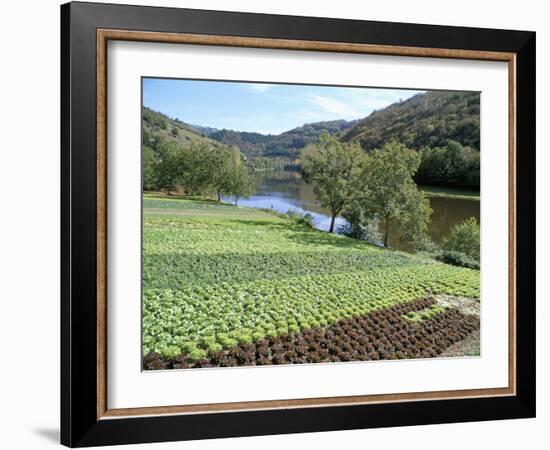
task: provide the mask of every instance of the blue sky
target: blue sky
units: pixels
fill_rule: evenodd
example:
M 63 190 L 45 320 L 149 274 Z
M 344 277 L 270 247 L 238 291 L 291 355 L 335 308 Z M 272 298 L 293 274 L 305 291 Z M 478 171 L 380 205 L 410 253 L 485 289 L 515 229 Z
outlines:
M 143 78 L 143 105 L 190 124 L 243 131 L 277 134 L 307 123 L 339 119 L 352 120 L 366 117 L 374 110 L 380 109 L 400 100 L 404 100 L 420 92 L 411 90 L 367 88 L 349 88 L 321 86 L 270 84 Z

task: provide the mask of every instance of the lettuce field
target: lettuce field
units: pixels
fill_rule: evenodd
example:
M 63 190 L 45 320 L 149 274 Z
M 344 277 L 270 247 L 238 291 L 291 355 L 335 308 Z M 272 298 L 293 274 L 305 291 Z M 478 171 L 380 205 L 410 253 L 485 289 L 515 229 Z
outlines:
M 155 369 L 411 358 L 436 356 L 480 327 L 479 318 L 465 314 L 456 308 L 437 305 L 438 294 L 479 299 L 480 272 L 443 264 L 429 258 L 375 247 L 354 239 L 315 230 L 286 216 L 256 209 L 240 208 L 207 200 L 145 196 L 143 222 L 143 352 L 145 369 Z

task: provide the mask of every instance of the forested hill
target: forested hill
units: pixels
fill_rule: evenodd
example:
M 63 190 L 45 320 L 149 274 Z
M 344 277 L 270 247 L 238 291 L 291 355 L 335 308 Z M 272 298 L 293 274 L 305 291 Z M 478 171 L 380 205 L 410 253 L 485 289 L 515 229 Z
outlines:
M 261 156 L 272 157 L 284 157 L 293 158 L 299 155 L 302 148 L 309 144 L 317 141 L 324 130 L 330 134 L 338 133 L 352 128 L 359 121 L 333 120 L 306 124 L 277 135 L 269 134 L 268 135 L 252 132 L 242 132 L 223 129 L 208 134 L 209 138 L 213 139 L 228 145 L 235 145 L 239 147 L 243 153 L 249 157 Z
M 473 92 L 453 92 L 433 91 L 424 93 L 374 112 L 364 119 L 353 121 L 338 120 L 306 124 L 277 135 L 216 129 L 188 124 L 147 108 L 143 108 L 144 143 L 148 144 L 150 138 L 163 138 L 187 146 L 196 143 L 218 148 L 238 147 L 245 157 L 256 166 L 274 167 L 276 161 L 298 160 L 302 149 L 311 143 L 317 142 L 322 132 L 328 132 L 343 141 L 358 141 L 367 152 L 381 147 L 390 140 L 395 140 L 421 153 L 421 164 L 414 178 L 419 184 L 440 185 L 473 189 L 479 188 L 480 160 L 480 94 Z
M 226 146 L 214 140 L 210 139 L 204 134 L 202 134 L 193 126 L 176 119 L 172 119 L 161 113 L 144 106 L 142 111 L 143 137 L 144 144 L 148 145 L 150 140 L 159 138 L 175 142 L 184 147 L 188 147 L 193 144 L 205 144 L 215 147 L 225 148 Z
M 413 149 L 419 149 L 426 146 L 431 147 L 445 147 L 449 140 L 455 141 L 466 147 L 479 150 L 480 140 L 480 94 L 475 92 L 451 92 L 433 91 L 423 94 L 419 94 L 405 101 L 393 104 L 381 110 L 374 112 L 345 133 L 342 137 L 343 141 L 358 140 L 366 151 L 380 147 L 390 139 L 395 139 Z
M 262 156 L 269 157 L 282 157 L 293 158 L 299 156 L 301 149 L 310 143 L 316 142 L 324 131 L 333 134 L 343 132 L 353 127 L 358 121 L 337 120 L 311 123 L 295 128 L 277 135 L 273 134 L 263 134 L 255 132 L 243 132 L 224 129 L 220 130 L 214 128 L 188 124 L 177 119 L 172 119 L 161 113 L 144 106 L 143 111 L 143 124 L 146 138 L 148 134 L 163 137 L 187 146 L 193 143 L 206 143 L 213 146 L 230 147 L 237 146 L 246 157 L 251 158 Z

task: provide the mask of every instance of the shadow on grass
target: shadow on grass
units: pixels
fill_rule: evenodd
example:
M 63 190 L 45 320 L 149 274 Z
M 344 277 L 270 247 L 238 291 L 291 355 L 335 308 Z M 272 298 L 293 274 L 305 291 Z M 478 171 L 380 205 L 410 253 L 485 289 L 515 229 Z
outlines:
M 277 231 L 292 232 L 284 235 L 284 239 L 291 240 L 299 244 L 315 246 L 330 246 L 340 248 L 345 248 L 365 250 L 373 249 L 380 250 L 380 248 L 369 243 L 334 233 L 330 233 L 315 229 L 307 225 L 298 223 L 291 220 L 276 222 L 268 220 L 261 220 L 255 219 L 253 220 L 232 218 L 227 220 L 228 223 L 234 223 L 240 226 L 246 226 L 268 228 Z
M 170 289 L 181 289 L 189 285 L 250 282 L 259 280 L 276 279 L 282 280 L 293 277 L 327 275 L 360 272 L 411 264 L 411 259 L 398 254 L 379 252 L 363 252 L 352 249 L 344 252 L 329 249 L 324 251 L 302 251 L 298 252 L 286 251 L 274 252 L 205 254 L 199 255 L 182 253 L 154 254 L 146 254 L 143 258 L 143 288 Z

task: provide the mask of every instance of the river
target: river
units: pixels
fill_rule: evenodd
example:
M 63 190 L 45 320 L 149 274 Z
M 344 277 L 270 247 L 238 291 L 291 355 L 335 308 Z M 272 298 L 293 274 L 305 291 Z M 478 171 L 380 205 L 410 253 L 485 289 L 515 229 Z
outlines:
M 248 198 L 239 200 L 239 205 L 250 207 L 272 209 L 286 214 L 290 209 L 302 214 L 309 213 L 313 218 L 313 226 L 318 229 L 328 231 L 330 224 L 330 217 L 327 210 L 321 207 L 317 201 L 311 184 L 305 183 L 299 172 L 287 171 L 257 173 L 256 194 Z M 448 235 L 452 226 L 470 217 L 480 218 L 480 200 L 446 197 L 429 197 L 430 203 L 433 211 L 428 231 L 430 236 L 435 243 L 441 244 Z M 389 247 L 410 251 L 410 246 L 399 240 L 396 233 L 390 230 Z M 335 229 L 347 223 L 345 219 L 338 216 Z M 460 191 L 453 190 L 453 194 L 460 194 Z M 440 189 L 429 189 L 434 190 L 443 191 Z

